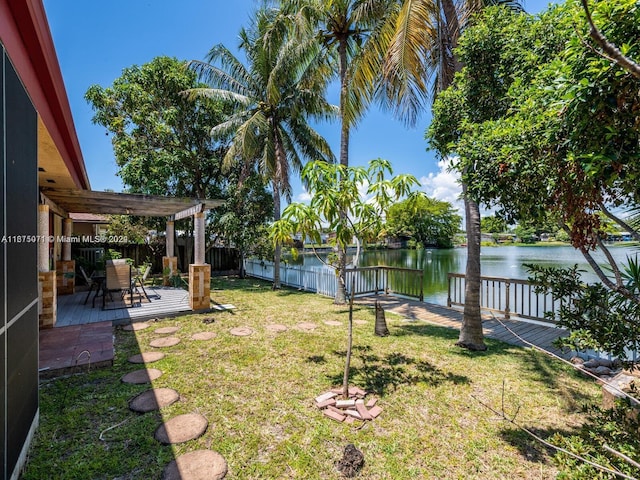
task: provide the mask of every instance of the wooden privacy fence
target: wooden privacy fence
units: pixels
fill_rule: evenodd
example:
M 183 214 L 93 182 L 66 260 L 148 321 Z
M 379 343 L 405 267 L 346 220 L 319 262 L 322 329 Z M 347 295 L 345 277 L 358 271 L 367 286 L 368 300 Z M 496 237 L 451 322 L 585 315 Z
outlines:
M 354 295 L 389 293 L 410 297 L 423 301 L 424 297 L 423 288 L 423 270 L 382 266 L 373 266 L 346 270 L 346 285 L 348 294 L 352 294 L 351 289 L 353 276 L 355 276 L 355 282 Z M 335 268 L 324 266 L 307 267 L 287 264 L 282 261 L 280 268 L 280 279 L 282 284 L 288 286 L 332 297 L 336 294 L 338 279 Z M 249 259 L 245 261 L 245 270 L 247 275 L 267 280 L 274 280 L 274 266 L 272 262 Z
M 555 319 L 545 317 L 545 312 L 557 312 L 561 303 L 561 299 L 555 298 L 549 293 L 536 293 L 533 285 L 526 280 L 481 276 L 480 301 L 481 309 L 503 314 L 507 319 L 513 316 L 528 319 L 555 322 Z M 448 273 L 448 285 L 447 306 L 464 306 L 465 298 L 465 274 Z

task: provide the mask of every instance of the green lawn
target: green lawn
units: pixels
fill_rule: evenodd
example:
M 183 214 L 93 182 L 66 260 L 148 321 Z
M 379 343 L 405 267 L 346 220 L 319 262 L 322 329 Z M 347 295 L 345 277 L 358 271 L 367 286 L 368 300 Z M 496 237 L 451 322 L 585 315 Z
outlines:
M 582 404 L 600 401 L 599 388 L 564 365 L 535 352 L 489 340 L 487 353 L 470 353 L 453 346 L 458 332 L 387 314 L 391 336 L 382 338 L 374 336 L 373 311 L 360 307 L 353 316 L 368 323 L 355 326 L 351 384 L 361 386 L 377 397 L 384 413 L 367 424 L 342 425 L 323 416 L 314 405 L 314 397 L 341 383 L 348 311 L 324 297 L 290 290 L 272 292 L 269 284 L 253 280 L 215 279 L 212 297 L 219 303 L 233 303 L 237 308 L 232 311 L 167 319 L 135 333 L 116 328 L 116 357 L 114 367 L 41 383 L 41 422 L 23 479 L 156 479 L 175 456 L 201 448 L 215 449 L 229 461 L 229 479 L 339 479 L 333 463 L 340 458 L 345 445 L 352 442 L 365 453 L 366 464 L 359 478 L 374 479 L 527 479 L 554 478 L 556 471 L 547 451 L 473 399 L 472 395 L 500 410 L 502 403 L 509 415 L 518 412 L 515 420 L 545 437 L 555 432 L 573 432 L 583 423 Z M 122 384 L 120 376 L 141 367 L 127 362 L 129 355 L 154 349 L 148 346 L 157 327 L 178 325 L 181 344 L 164 350 L 168 356 L 150 366 L 165 372 L 153 385 L 178 390 L 181 400 L 157 413 L 137 414 L 128 410 L 128 401 L 149 386 Z M 152 436 L 162 419 L 193 411 L 206 416 L 210 425 L 201 438 L 172 447 L 159 444 Z M 252 327 L 256 333 L 248 337 L 233 337 L 228 330 L 238 326 Z M 210 341 L 191 341 L 192 333 L 213 330 L 218 336 Z M 271 333 L 264 328 L 274 322 L 291 327 L 284 333 Z M 294 328 L 301 322 L 315 322 L 319 327 L 311 333 Z M 327 320 L 342 321 L 340 328 L 323 324 Z

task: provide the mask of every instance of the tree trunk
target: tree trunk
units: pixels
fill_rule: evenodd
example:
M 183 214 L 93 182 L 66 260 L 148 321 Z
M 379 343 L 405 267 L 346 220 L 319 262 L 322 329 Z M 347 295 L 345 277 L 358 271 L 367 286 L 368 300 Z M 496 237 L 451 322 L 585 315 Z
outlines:
M 340 97 L 340 115 L 341 127 L 340 150 L 340 164 L 348 168 L 349 162 L 349 144 L 350 126 L 346 120 L 344 112 L 348 96 L 347 54 L 347 46 L 346 39 L 339 41 L 338 51 L 339 55 Z M 346 245 L 340 245 L 338 242 L 337 247 L 338 266 L 337 264 L 338 275 L 336 293 L 334 300 L 334 304 L 342 305 L 346 303 Z M 341 216 L 347 215 L 345 212 L 341 212 Z
M 349 395 L 348 391 L 350 370 L 350 363 L 352 354 L 353 332 L 353 309 L 354 295 L 352 294 L 350 298 L 349 305 L 348 330 L 347 352 L 346 354 L 344 375 L 343 376 L 343 395 L 344 399 L 348 399 Z M 355 275 L 352 278 L 352 293 L 355 288 Z
M 275 246 L 274 257 L 274 273 L 272 289 L 276 290 L 281 288 L 280 275 L 281 251 L 282 250 L 280 242 L 278 241 Z M 274 212 L 274 220 L 276 221 L 280 220 L 281 215 L 280 208 L 280 193 L 278 187 L 274 181 L 273 190 Z
M 480 277 L 481 273 L 480 260 L 480 216 L 479 207 L 477 203 L 467 198 L 467 188 L 463 183 L 463 190 L 466 218 L 467 240 L 467 258 L 465 284 L 465 301 L 463 319 L 460 331 L 459 339 L 456 345 L 470 350 L 483 351 L 488 347 L 484 344 L 480 304 Z

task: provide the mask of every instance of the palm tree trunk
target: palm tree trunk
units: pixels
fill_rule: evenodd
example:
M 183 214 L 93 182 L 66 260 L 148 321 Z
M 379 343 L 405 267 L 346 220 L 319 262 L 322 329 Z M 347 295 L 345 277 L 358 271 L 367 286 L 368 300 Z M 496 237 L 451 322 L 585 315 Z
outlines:
M 345 118 L 344 112 L 348 93 L 347 64 L 347 45 L 346 39 L 339 42 L 338 50 L 340 69 L 339 73 L 340 79 L 340 113 L 341 127 L 340 150 L 340 164 L 348 168 L 349 162 L 349 143 L 350 127 Z M 337 244 L 337 259 L 338 281 L 334 303 L 341 305 L 346 303 L 346 246 Z M 341 212 L 340 215 L 345 216 L 346 212 Z
M 478 204 L 467 197 L 467 188 L 463 183 L 463 190 L 466 219 L 467 241 L 467 256 L 465 286 L 465 301 L 463 318 L 458 341 L 456 345 L 470 350 L 483 351 L 488 348 L 484 345 L 480 304 L 480 277 L 481 273 L 480 262 L 480 213 Z
M 278 241 L 275 246 L 274 257 L 274 279 L 272 289 L 276 290 L 281 288 L 280 278 L 281 246 L 280 242 Z M 276 221 L 280 220 L 281 214 L 280 209 L 281 207 L 280 194 L 279 190 L 277 186 L 274 181 L 273 190 L 274 212 L 274 220 Z

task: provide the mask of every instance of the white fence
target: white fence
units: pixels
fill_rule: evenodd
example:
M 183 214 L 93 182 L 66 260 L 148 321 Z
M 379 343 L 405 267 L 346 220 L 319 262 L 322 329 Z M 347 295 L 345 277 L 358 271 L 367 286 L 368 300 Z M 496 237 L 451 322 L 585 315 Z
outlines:
M 312 267 L 292 266 L 282 262 L 280 268 L 280 276 L 281 284 L 295 288 L 313 292 L 326 296 L 334 297 L 337 289 L 337 284 L 338 280 L 334 269 L 324 266 Z M 274 276 L 274 266 L 272 262 L 251 259 L 245 260 L 245 270 L 247 275 L 266 280 L 273 280 Z

